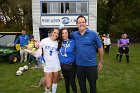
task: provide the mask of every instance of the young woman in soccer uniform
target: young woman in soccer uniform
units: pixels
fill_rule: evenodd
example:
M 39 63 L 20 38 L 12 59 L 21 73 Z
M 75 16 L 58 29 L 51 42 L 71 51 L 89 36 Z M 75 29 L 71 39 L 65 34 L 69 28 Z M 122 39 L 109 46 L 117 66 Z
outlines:
M 121 62 L 122 56 L 124 53 L 126 57 L 126 62 L 129 63 L 129 39 L 127 38 L 127 34 L 123 34 L 122 38 L 123 36 L 122 40 L 121 38 L 119 42 L 120 50 L 120 57 L 119 62 Z
M 46 83 L 45 92 L 46 93 L 51 93 L 50 90 L 52 87 L 52 93 L 56 93 L 57 87 L 57 82 L 59 74 L 60 69 L 61 71 L 60 63 L 58 55 L 58 43 L 57 39 L 59 35 L 59 31 L 56 27 L 55 29 L 53 29 L 51 36 L 42 40 L 41 40 L 40 44 L 40 48 L 43 48 L 43 56 L 45 60 L 46 63 L 44 67 L 45 83 Z

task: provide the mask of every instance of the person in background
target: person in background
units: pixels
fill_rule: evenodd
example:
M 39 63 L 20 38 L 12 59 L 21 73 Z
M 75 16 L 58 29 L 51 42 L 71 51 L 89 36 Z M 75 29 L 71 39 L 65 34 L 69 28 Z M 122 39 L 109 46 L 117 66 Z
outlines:
M 46 85 L 45 88 L 45 92 L 43 93 L 50 93 L 51 87 L 52 89 L 52 93 L 56 93 L 57 88 L 57 84 L 59 73 L 59 72 L 61 69 L 60 63 L 58 55 L 58 41 L 57 41 L 59 34 L 59 29 L 55 28 L 54 28 L 51 33 L 50 37 L 48 37 L 44 39 L 42 39 L 39 45 L 40 46 L 38 47 L 43 49 L 43 55 L 45 62 L 44 70 L 45 80 Z
M 101 71 L 103 66 L 103 46 L 101 41 L 99 37 L 96 32 L 92 31 L 93 30 L 86 29 L 86 22 L 87 24 L 86 18 L 82 15 L 81 15 L 77 18 L 76 22 L 78 29 L 79 30 L 72 33 L 71 34 L 71 38 L 75 40 L 76 52 L 76 72 L 81 93 L 87 93 L 86 80 L 86 78 L 89 83 L 90 87 L 90 93 L 96 93 L 96 81 L 98 76 L 98 69 L 100 72 Z M 99 58 L 99 62 L 97 67 L 96 51 L 96 47 L 98 48 Z
M 129 63 L 129 38 L 127 38 L 127 34 L 125 34 L 127 33 L 123 34 L 123 38 L 122 39 L 121 38 L 119 42 L 120 50 L 120 57 L 119 62 L 121 62 L 122 56 L 124 53 L 126 57 L 126 63 Z
M 121 47 L 119 43 L 120 43 L 120 39 L 123 38 L 123 34 L 122 33 L 121 38 L 117 39 L 117 42 L 118 52 L 116 56 L 116 61 L 120 55 Z
M 77 93 L 77 89 L 75 79 L 76 75 L 76 71 L 75 58 L 75 43 L 73 39 L 69 39 L 69 34 L 70 36 L 69 30 L 68 32 L 67 28 L 63 28 L 62 30 L 61 28 L 60 34 L 59 49 L 59 57 L 61 65 L 62 73 L 65 81 L 65 85 L 66 93 L 70 93 L 70 86 L 72 87 L 72 91 L 74 91 L 71 93 Z
M 106 36 L 106 34 L 103 34 L 101 38 L 102 43 L 103 45 L 103 49 L 105 49 L 104 44 L 104 39 Z
M 25 51 L 26 49 L 29 54 L 29 66 L 33 60 L 35 64 L 35 68 L 38 68 L 38 63 L 36 57 L 34 56 L 34 52 L 35 52 L 37 48 L 36 49 L 35 45 L 37 42 L 34 38 L 33 34 L 32 36 L 31 34 L 30 39 L 28 43 L 28 45 L 26 45 L 26 47 Z
M 20 62 L 24 62 L 22 61 L 27 62 L 27 58 L 28 54 L 26 50 L 25 52 L 26 45 L 28 45 L 29 37 L 30 36 L 26 35 L 26 31 L 24 30 L 22 30 L 22 36 L 21 34 L 17 40 L 16 40 L 14 44 L 18 44 L 16 43 L 20 42 L 20 60 L 21 58 Z
M 110 44 L 111 46 L 111 41 L 108 33 L 104 39 L 104 43 L 105 53 L 108 54 L 109 54 Z

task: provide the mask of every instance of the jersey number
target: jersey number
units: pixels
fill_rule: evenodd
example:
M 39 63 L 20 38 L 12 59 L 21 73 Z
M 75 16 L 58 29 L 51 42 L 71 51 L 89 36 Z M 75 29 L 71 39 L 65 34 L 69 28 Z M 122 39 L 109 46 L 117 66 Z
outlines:
M 50 51 L 49 55 L 52 56 L 53 51 Z

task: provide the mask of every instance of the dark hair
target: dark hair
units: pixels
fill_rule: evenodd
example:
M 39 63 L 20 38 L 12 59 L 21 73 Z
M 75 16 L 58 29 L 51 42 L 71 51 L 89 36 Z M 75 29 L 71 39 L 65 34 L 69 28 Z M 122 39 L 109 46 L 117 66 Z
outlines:
M 49 32 L 49 36 L 51 36 L 51 35 L 55 29 L 56 29 L 60 32 L 61 31 L 57 28 L 52 28 L 53 29 L 49 30 L 48 34 Z M 58 37 L 56 40 L 58 40 L 59 36 Z
M 68 39 L 70 36 L 70 31 L 66 28 L 62 28 L 59 33 L 58 46 L 58 50 L 61 48 L 63 40 L 62 35 L 63 30 L 67 30 L 68 34 Z
M 85 17 L 83 15 L 79 15 L 81 16 L 78 16 L 76 20 L 76 25 L 78 22 L 79 17 L 80 18 L 84 18 L 86 23 L 86 21 L 87 21 Z
M 63 30 L 67 30 L 68 34 L 68 39 L 70 36 L 70 31 L 66 28 L 62 28 L 60 31 L 60 35 L 63 40 L 62 35 Z
M 34 36 L 32 35 L 30 35 L 30 39 L 34 38 Z
M 59 30 L 59 28 L 54 28 L 50 30 L 50 34 L 51 33 L 56 29 Z

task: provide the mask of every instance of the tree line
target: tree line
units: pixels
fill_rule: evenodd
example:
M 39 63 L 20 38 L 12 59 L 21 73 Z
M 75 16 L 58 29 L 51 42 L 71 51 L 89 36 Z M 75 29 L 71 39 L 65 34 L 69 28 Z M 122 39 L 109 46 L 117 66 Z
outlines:
M 130 37 L 132 39 L 139 39 L 140 29 L 140 0 L 98 0 L 98 8 L 97 12 L 98 14 L 97 18 L 98 17 L 97 21 L 98 21 L 97 27 L 99 32 L 103 34 L 104 33 L 108 33 L 114 38 L 118 38 L 120 37 L 122 33 L 127 33 Z
M 0 13 L 1 11 L 0 18 L 0 27 L 1 31 L 9 31 L 13 32 L 12 31 L 16 32 L 17 30 L 17 32 L 22 30 L 23 29 L 27 30 L 28 33 L 32 33 L 32 6 L 31 2 L 33 1 L 30 0 L 0 0 Z
M 110 34 L 112 38 L 119 38 L 122 33 L 126 33 L 132 38 L 138 39 L 139 37 L 140 31 L 140 0 L 96 0 L 98 1 L 97 6 L 97 31 L 101 34 Z M 32 33 L 32 0 L 0 0 L 0 30 L 3 31 L 20 31 L 23 29 L 24 29 L 29 32 L 27 33 Z

